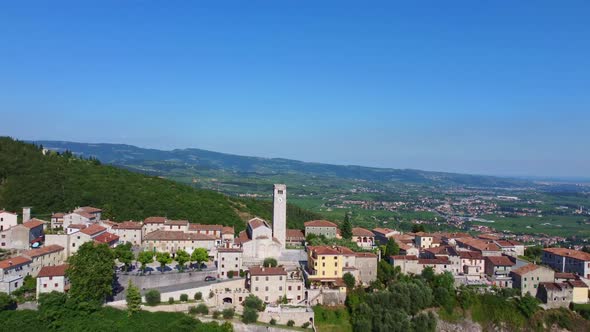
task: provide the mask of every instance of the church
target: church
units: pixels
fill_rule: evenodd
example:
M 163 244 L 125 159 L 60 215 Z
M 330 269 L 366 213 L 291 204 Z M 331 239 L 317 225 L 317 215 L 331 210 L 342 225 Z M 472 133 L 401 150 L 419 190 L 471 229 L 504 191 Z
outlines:
M 252 264 L 261 262 L 266 258 L 270 257 L 279 258 L 285 249 L 286 243 L 286 224 L 287 194 L 286 185 L 282 184 L 275 184 L 273 194 L 273 219 L 271 227 L 267 221 L 257 217 L 249 220 L 245 231 L 240 232 L 239 236 L 235 240 L 235 245 L 241 247 L 243 252 L 243 259 L 245 264 L 252 263 Z

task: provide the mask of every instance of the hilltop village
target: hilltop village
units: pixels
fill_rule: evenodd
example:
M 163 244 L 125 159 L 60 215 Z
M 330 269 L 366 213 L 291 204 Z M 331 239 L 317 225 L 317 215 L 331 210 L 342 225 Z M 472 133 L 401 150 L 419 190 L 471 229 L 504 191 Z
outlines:
M 522 243 L 490 234 L 403 232 L 386 228 L 367 229 L 355 227 L 345 231 L 342 226 L 326 220 L 312 220 L 305 223 L 304 229 L 287 229 L 287 186 L 276 184 L 273 191 L 273 222 L 255 217 L 248 221 L 246 229 L 236 234 L 234 228 L 221 225 L 192 223 L 187 220 L 171 220 L 163 216 L 149 217 L 142 221 L 113 222 L 102 218 L 102 209 L 93 207 L 78 207 L 67 213 L 54 213 L 49 221 L 31 217 L 31 208 L 23 207 L 21 223 L 17 213 L 0 210 L 0 247 L 5 258 L 0 262 L 0 292 L 11 294 L 23 287 L 27 279 L 36 278 L 36 295 L 53 291 L 69 292 L 68 259 L 86 243 L 104 244 L 112 248 L 129 244 L 134 254 L 130 269 L 124 269 L 120 261 L 117 270 L 118 287 L 107 305 L 125 307 L 124 288 L 129 281 L 140 287 L 143 294 L 152 289 L 159 290 L 162 298 L 180 302 L 184 298 L 197 298 L 202 293 L 206 305 L 213 310 L 232 308 L 240 313 L 246 297 L 253 295 L 266 304 L 258 319 L 262 322 L 272 322 L 285 325 L 291 321 L 298 326 L 314 326 L 314 313 L 311 307 L 315 305 L 344 305 L 349 289 L 357 285 L 368 287 L 377 281 L 380 265 L 386 264 L 407 275 L 419 275 L 429 268 L 436 274 L 449 273 L 453 277 L 455 286 L 477 285 L 484 289 L 515 288 L 522 295 L 530 294 L 540 300 L 545 308 L 567 307 L 572 303 L 588 303 L 590 275 L 590 254 L 565 248 L 544 248 L 539 263 L 524 260 L 526 246 Z M 188 269 L 183 268 L 185 252 L 190 256 Z M 335 244 L 344 239 L 349 240 L 350 246 Z M 140 262 L 140 256 L 145 252 L 150 259 Z M 169 259 L 153 258 L 161 254 Z M 186 306 L 176 310 L 188 310 Z

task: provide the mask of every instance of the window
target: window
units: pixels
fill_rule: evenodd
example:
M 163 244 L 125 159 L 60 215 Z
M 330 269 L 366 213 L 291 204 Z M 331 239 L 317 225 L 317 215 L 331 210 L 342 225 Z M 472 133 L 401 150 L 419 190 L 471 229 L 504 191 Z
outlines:
M 282 281 L 282 276 L 279 276 L 279 280 Z
M 222 268 L 224 268 L 224 264 L 222 264 Z
M 265 288 L 265 291 L 268 291 L 269 289 L 269 287 L 267 285 Z
M 225 259 L 225 257 L 222 257 L 222 261 L 226 260 Z
M 292 290 L 292 286 L 288 286 L 288 291 L 291 291 Z
M 269 281 L 269 277 L 267 275 L 265 278 L 266 281 Z
M 235 268 L 238 268 L 238 266 L 239 265 L 235 264 Z
M 238 257 L 236 257 L 235 260 L 238 261 Z
M 243 298 L 241 297 L 239 297 L 239 302 L 242 302 L 243 300 Z
M 302 297 L 298 295 L 297 298 L 297 300 L 300 300 L 301 298 Z
M 279 291 L 282 291 L 283 290 L 281 285 L 280 287 L 279 285 Z
M 54 287 L 58 287 L 58 283 L 56 283 L 55 282 Z
M 265 296 L 265 301 L 268 301 L 268 296 Z
M 255 287 L 255 291 L 258 291 L 260 289 L 257 287 Z
M 257 275 L 255 278 L 256 281 L 259 281 L 259 277 Z
M 47 284 L 44 284 L 43 287 L 46 288 L 47 288 Z M 15 283 L 15 285 L 16 285 L 16 284 Z
M 53 277 L 51 276 L 50 275 L 49 280 L 53 280 Z
M 283 190 L 279 190 L 276 192 L 280 195 L 284 194 L 283 193 Z
M 298 285 L 297 290 L 301 290 L 301 286 L 299 286 Z

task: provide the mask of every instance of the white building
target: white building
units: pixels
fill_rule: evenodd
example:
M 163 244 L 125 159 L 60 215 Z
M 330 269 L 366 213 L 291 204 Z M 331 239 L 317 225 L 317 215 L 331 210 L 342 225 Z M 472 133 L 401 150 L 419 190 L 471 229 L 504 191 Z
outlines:
M 31 260 L 22 256 L 18 256 L 14 257 L 0 261 L 0 292 L 3 292 L 9 294 L 23 285 L 25 276 L 30 275 L 31 267 Z
M 17 225 L 18 214 L 3 210 L 0 210 L 0 232 L 7 230 L 12 227 Z
M 217 278 L 224 279 L 228 278 L 228 273 L 233 273 L 233 277 L 237 277 L 239 275 L 239 271 L 243 269 L 242 260 L 243 252 L 241 248 L 218 248 L 217 251 L 216 263 L 217 265 Z
M 37 299 L 40 293 L 49 293 L 55 291 L 63 293 L 69 290 L 69 281 L 66 275 L 66 271 L 69 265 L 59 265 L 57 266 L 47 266 L 42 268 L 37 277 L 37 285 L 36 289 L 37 293 Z

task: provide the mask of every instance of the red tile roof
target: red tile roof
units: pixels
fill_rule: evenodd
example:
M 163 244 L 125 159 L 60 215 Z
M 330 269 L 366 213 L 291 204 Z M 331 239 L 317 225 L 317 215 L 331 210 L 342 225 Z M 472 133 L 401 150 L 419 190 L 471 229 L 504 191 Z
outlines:
M 6 268 L 19 266 L 25 264 L 33 262 L 28 258 L 21 256 L 17 256 L 11 258 L 0 261 L 0 269 L 6 269 Z
M 391 259 L 396 260 L 418 260 L 418 257 L 414 255 L 396 255 L 394 256 L 390 256 Z
M 356 227 L 352 229 L 352 234 L 353 236 L 362 237 L 374 237 L 374 233 L 364 228 Z
M 588 288 L 588 285 L 581 280 L 577 279 L 573 280 L 569 280 L 565 282 L 569 284 L 573 287 L 579 288 L 578 287 L 584 288 Z
M 240 252 L 244 251 L 240 248 L 225 248 L 221 247 L 223 248 L 218 248 L 217 251 L 220 252 Z
M 238 244 L 242 244 L 251 241 L 251 240 L 248 236 L 247 232 L 245 231 L 241 231 L 238 235 L 238 237 L 234 239 L 234 243 Z
M 449 264 L 449 262 L 448 258 L 444 257 L 437 257 L 439 258 L 431 259 L 418 259 L 418 263 L 423 265 L 440 264 Z
M 499 245 L 501 247 L 511 247 L 519 245 L 524 245 L 521 243 L 516 241 L 510 240 L 498 240 L 494 242 Z
M 235 232 L 234 228 L 232 227 L 226 226 L 222 228 L 222 234 L 229 234 L 233 235 Z
M 39 272 L 38 277 L 41 278 L 46 277 L 50 277 L 65 276 L 66 271 L 69 265 L 65 264 L 64 265 L 50 266 L 46 266 L 42 268 Z
M 255 267 L 250 267 L 249 270 L 251 276 L 264 276 L 283 275 L 287 276 L 287 271 L 282 267 L 264 267 L 259 266 Z
M 376 254 L 368 252 L 356 252 L 355 255 L 356 257 L 365 258 L 376 258 L 377 256 Z
M 336 228 L 338 226 L 334 223 L 326 220 L 311 220 L 313 221 L 308 221 L 304 223 L 304 226 L 307 227 L 332 227 Z
M 119 236 L 108 232 L 105 232 L 95 237 L 94 240 L 95 242 L 102 243 L 111 244 L 109 243 L 115 242 L 119 240 Z
M 224 227 L 223 225 L 215 224 L 189 224 L 189 230 L 194 231 L 215 231 L 222 232 L 222 231 Z
M 154 217 L 149 217 L 144 220 L 144 223 L 147 224 L 162 224 L 166 222 L 166 218 L 164 217 L 152 216 Z
M 566 273 L 556 272 L 554 278 L 557 279 L 579 279 L 572 273 Z
M 74 211 L 81 211 L 92 214 L 100 212 L 102 212 L 102 210 L 98 208 L 87 206 L 83 206 L 85 207 L 80 207 Z
M 96 224 L 94 224 L 85 228 L 80 231 L 81 232 L 88 235 L 93 236 L 101 232 L 106 231 L 106 228 Z
M 16 213 L 4 210 L 0 210 L 0 213 L 5 213 L 15 215 L 19 215 Z
M 65 214 L 66 213 L 57 212 L 59 213 L 53 213 L 51 217 L 54 218 L 63 218 Z
M 544 251 L 552 254 L 584 261 L 590 261 L 590 254 L 585 252 L 570 249 L 562 248 L 547 248 L 542 250 Z
M 128 221 L 124 221 L 126 222 L 116 223 L 111 227 L 114 229 L 122 229 L 137 230 L 141 230 L 142 228 L 142 224 L 138 222 Z
M 264 220 L 260 218 L 256 217 L 248 221 L 248 223 L 252 229 L 255 229 L 262 226 L 269 227 L 268 223 Z
M 516 269 L 512 270 L 512 274 L 513 273 L 517 275 L 522 276 L 536 270 L 540 268 L 540 266 L 538 265 L 532 264 L 528 264 L 526 265 Z
M 296 229 L 287 229 L 286 233 L 286 237 L 287 239 L 296 240 L 304 240 L 305 238 L 305 236 L 302 230 Z
M 390 233 L 395 232 L 395 230 L 387 228 L 375 228 L 372 230 L 374 234 L 378 234 L 385 237 L 386 235 Z
M 188 220 L 167 220 L 165 223 L 165 225 L 180 225 L 182 226 L 187 225 L 189 224 Z
M 513 266 L 516 264 L 506 256 L 488 256 L 486 257 L 485 258 L 487 263 L 491 264 L 493 266 Z
M 147 234 L 144 238 L 144 240 L 161 241 L 176 241 L 180 240 L 191 241 L 213 241 L 216 239 L 209 235 L 197 233 L 190 233 L 179 231 L 169 231 L 159 230 Z
M 33 219 L 23 223 L 23 227 L 24 226 L 28 228 L 31 229 L 44 225 L 44 222 L 38 219 L 33 218 Z
M 65 249 L 61 246 L 57 245 L 53 244 L 55 245 L 50 245 L 46 246 L 36 249 L 28 250 L 21 252 L 22 255 L 31 258 L 37 257 L 52 253 L 58 252 L 63 250 Z
M 497 240 L 501 239 L 497 236 L 492 234 L 482 234 L 478 235 L 478 238 L 486 240 Z
M 66 228 L 82 229 L 86 228 L 88 226 L 84 224 L 71 224 Z
M 329 246 L 326 245 L 322 246 L 308 246 L 308 251 L 314 253 L 314 252 L 318 255 L 352 255 L 356 254 L 350 249 L 345 247 L 339 246 Z
M 473 251 L 458 251 L 460 258 L 465 259 L 483 259 L 481 252 Z

